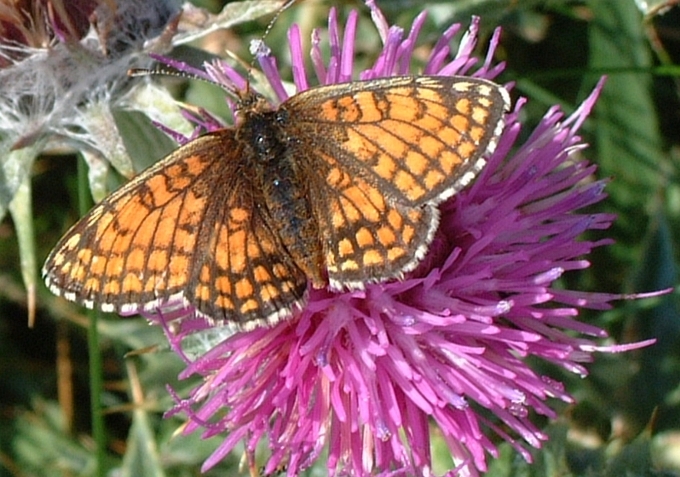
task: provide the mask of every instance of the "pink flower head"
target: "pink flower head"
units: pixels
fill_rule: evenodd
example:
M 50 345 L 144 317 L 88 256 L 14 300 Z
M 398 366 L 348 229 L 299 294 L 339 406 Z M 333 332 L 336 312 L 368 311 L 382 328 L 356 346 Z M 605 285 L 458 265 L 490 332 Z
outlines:
M 187 399 L 179 399 L 170 414 L 182 412 L 189 416 L 186 434 L 203 428 L 203 437 L 226 435 L 223 442 L 204 464 L 204 470 L 214 466 L 241 440 L 250 459 L 261 442 L 269 448 L 265 474 L 285 464 L 289 476 L 297 475 L 327 451 L 328 475 L 431 475 L 430 424 L 437 426 L 453 456 L 451 475 L 470 476 L 487 469 L 487 456 L 497 457 L 497 447 L 487 435 L 497 433 L 529 460 L 527 445 L 538 448 L 547 436 L 530 421 L 531 412 L 554 417 L 548 398 L 573 401 L 560 383 L 532 371 L 525 358 L 543 359 L 584 376 L 593 351 L 621 351 L 648 343 L 599 349 L 594 340 L 607 336 L 603 330 L 577 321 L 580 308 L 607 309 L 618 296 L 557 289 L 554 285 L 563 272 L 588 268 L 584 255 L 609 240 L 595 242 L 581 239 L 583 231 L 608 228 L 614 216 L 578 211 L 603 199 L 605 181 L 591 180 L 596 168 L 579 155 L 585 147 L 576 133 L 592 109 L 603 82 L 572 116 L 565 117 L 558 107 L 551 108 L 523 145 L 516 142 L 521 129 L 518 118 L 526 100 L 517 99 L 496 150 L 474 183 L 441 205 L 441 224 L 426 259 L 403 280 L 367 285 L 364 290 L 344 292 L 310 288 L 307 304 L 290 319 L 270 327 L 238 332 L 211 324 L 187 310 L 166 311 L 148 317 L 164 326 L 173 349 L 188 362 L 182 377 L 198 374 L 204 379 Z M 289 30 L 293 77 L 297 92 L 314 85 L 356 80 L 353 59 L 357 14 L 351 12 L 343 29 L 332 10 L 329 19 L 330 58 L 324 61 L 318 34 L 314 34 L 311 55 L 314 74 L 306 70 L 298 27 Z M 453 24 L 432 49 L 423 73 L 435 75 L 466 75 L 494 80 L 503 67 L 491 62 L 501 31 L 495 31 L 482 64 L 471 56 L 477 41 L 478 19 L 474 19 L 454 53 L 449 45 L 462 26 Z M 374 65 L 357 76 L 362 79 L 411 74 L 411 56 L 426 15 L 417 16 L 409 33 L 388 24 L 373 2 L 367 1 L 384 46 Z M 245 88 L 248 81 L 223 62 L 214 62 L 200 74 L 232 91 Z M 289 96 L 274 59 L 260 44 L 257 58 L 279 103 Z M 221 125 L 207 114 L 199 123 L 209 131 Z

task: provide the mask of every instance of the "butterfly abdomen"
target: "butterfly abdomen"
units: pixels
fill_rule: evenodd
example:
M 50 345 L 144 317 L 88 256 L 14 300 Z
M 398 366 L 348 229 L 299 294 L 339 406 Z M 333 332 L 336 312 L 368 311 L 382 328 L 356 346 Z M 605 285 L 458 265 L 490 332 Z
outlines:
M 308 188 L 308 180 L 289 146 L 289 139 L 280 124 L 285 118 L 273 118 L 278 112 L 264 111 L 245 115 L 242 131 L 249 136 L 244 137 L 252 149 L 254 160 L 252 165 L 254 178 L 261 195 L 264 219 L 276 234 L 292 260 L 312 281 L 317 287 L 325 285 L 321 247 L 319 240 L 319 229 L 310 204 Z

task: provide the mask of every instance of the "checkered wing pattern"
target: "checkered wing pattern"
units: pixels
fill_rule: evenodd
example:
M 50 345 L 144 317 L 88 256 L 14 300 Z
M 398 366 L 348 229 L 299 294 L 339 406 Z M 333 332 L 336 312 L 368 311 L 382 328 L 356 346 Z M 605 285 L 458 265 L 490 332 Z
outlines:
M 132 313 L 143 308 L 154 310 L 160 302 L 180 299 L 193 305 L 203 314 L 217 320 L 226 320 L 238 323 L 274 321 L 290 313 L 291 307 L 302 298 L 307 281 L 300 270 L 281 253 L 276 236 L 267 228 L 255 209 L 250 185 L 243 174 L 228 168 L 239 165 L 240 161 L 224 161 L 225 157 L 238 157 L 240 147 L 233 139 L 233 130 L 228 129 L 194 140 L 141 174 L 100 203 L 62 238 L 48 258 L 43 271 L 48 287 L 57 294 L 90 307 L 97 306 L 105 311 Z
M 236 126 L 209 134 L 187 143 L 100 203 L 65 235 L 48 258 L 43 271 L 48 288 L 70 300 L 124 314 L 148 310 L 179 300 L 196 308 L 203 316 L 246 327 L 275 323 L 303 303 L 308 282 L 319 288 L 329 283 L 335 289 L 360 288 L 368 283 L 397 278 L 414 269 L 425 255 L 438 225 L 438 204 L 468 184 L 485 164 L 485 157 L 492 152 L 503 127 L 503 115 L 509 103 L 505 89 L 485 80 L 471 78 L 412 76 L 330 85 L 306 90 L 273 109 L 261 96 L 245 91 L 239 101 L 241 120 Z
M 438 214 L 435 206 L 467 185 L 485 164 L 484 157 L 494 150 L 496 141 L 502 130 L 504 112 L 509 106 L 507 91 L 495 84 L 480 78 L 424 77 L 398 77 L 328 86 L 301 93 L 282 105 L 295 118 L 291 134 L 301 142 L 300 149 L 315 153 L 311 159 L 300 153 L 301 159 L 310 161 L 309 170 L 318 177 L 310 181 L 316 188 L 312 201 L 320 227 L 329 279 L 336 288 L 360 288 L 364 283 L 397 277 L 413 269 L 425 254 L 438 224 Z
M 316 168 L 326 172 L 322 186 L 312 191 L 311 201 L 315 208 L 321 236 L 325 237 L 323 243 L 326 268 L 331 286 L 336 289 L 351 288 L 363 288 L 366 283 L 376 282 L 401 276 L 405 271 L 412 270 L 423 257 L 438 223 L 438 210 L 433 206 L 428 205 L 413 207 L 403 202 L 391 200 L 384 195 L 379 188 L 362 177 L 348 173 L 333 157 L 322 155 L 326 168 Z

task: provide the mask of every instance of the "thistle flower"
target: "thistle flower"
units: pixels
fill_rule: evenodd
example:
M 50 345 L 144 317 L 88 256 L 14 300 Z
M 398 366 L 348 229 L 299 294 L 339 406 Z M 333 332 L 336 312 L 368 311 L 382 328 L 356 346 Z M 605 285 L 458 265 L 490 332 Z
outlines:
M 603 81 L 570 117 L 552 107 L 522 145 L 516 141 L 522 128 L 518 120 L 526 100 L 520 98 L 506 118 L 506 127 L 497 148 L 474 183 L 441 205 L 441 224 L 427 256 L 416 270 L 400 281 L 367 285 L 365 290 L 344 293 L 311 288 L 307 305 L 292 318 L 271 327 L 233 334 L 231 328 L 212 325 L 188 310 L 163 311 L 147 317 L 163 326 L 173 349 L 188 362 L 182 378 L 199 374 L 204 380 L 185 400 L 174 394 L 178 405 L 168 414 L 185 413 L 189 418 L 184 433 L 202 430 L 204 438 L 224 434 L 224 441 L 203 466 L 205 471 L 216 464 L 241 440 L 252 463 L 258 444 L 266 443 L 270 452 L 264 468 L 266 474 L 285 464 L 289 476 L 307 468 L 326 450 L 328 475 L 431 475 L 430 422 L 439 429 L 453 456 L 451 475 L 473 476 L 487 469 L 487 456 L 498 456 L 490 434 L 499 435 L 529 461 L 528 446 L 539 448 L 548 437 L 530 421 L 531 412 L 555 418 L 547 399 L 574 402 L 561 383 L 533 371 L 525 361 L 530 357 L 545 360 L 583 377 L 595 351 L 620 352 L 650 343 L 600 347 L 595 342 L 607 336 L 603 330 L 577 321 L 580 308 L 606 309 L 621 296 L 560 289 L 554 283 L 564 272 L 588 268 L 584 255 L 609 240 L 591 241 L 579 238 L 588 230 L 607 229 L 614 218 L 611 214 L 578 212 L 604 199 L 605 180 L 592 180 L 596 167 L 579 155 L 585 147 L 576 133 L 591 111 Z M 315 81 L 305 69 L 299 32 L 295 25 L 288 31 L 295 90 L 302 91 L 314 82 L 329 84 L 354 80 L 353 55 L 357 15 L 351 12 L 343 31 L 333 10 L 329 20 L 330 58 L 323 62 L 319 34 L 314 35 L 311 55 Z M 438 75 L 465 75 L 494 79 L 504 68 L 491 62 L 501 31 L 496 30 L 481 66 L 471 55 L 476 44 L 479 20 L 474 19 L 451 60 L 450 42 L 462 29 L 458 24 L 448 29 L 432 50 L 423 72 Z M 373 66 L 359 74 L 360 79 L 411 74 L 411 56 L 426 15 L 417 16 L 409 33 L 388 25 L 376 6 L 369 0 L 373 20 L 385 46 Z M 230 90 L 244 88 L 247 82 L 225 63 L 207 64 L 204 76 Z M 257 57 L 278 103 L 289 97 L 274 60 L 261 46 Z M 198 122 L 206 129 L 219 128 L 219 123 L 207 115 Z
M 127 69 L 141 61 L 142 53 L 146 57 L 144 42 L 159 35 L 177 11 L 161 0 L 142 6 L 126 1 L 106 2 L 92 0 L 79 2 L 68 10 L 62 1 L 53 1 L 19 3 L 0 11 L 0 57 L 3 63 L 0 69 L 0 131 L 2 135 L 1 150 L 5 152 L 42 144 L 36 148 L 42 151 L 46 143 L 72 146 L 76 149 L 84 149 L 88 158 L 95 156 L 109 160 L 125 175 L 132 175 L 134 171 L 119 137 L 111 138 L 112 109 L 121 104 L 123 96 L 128 90 Z

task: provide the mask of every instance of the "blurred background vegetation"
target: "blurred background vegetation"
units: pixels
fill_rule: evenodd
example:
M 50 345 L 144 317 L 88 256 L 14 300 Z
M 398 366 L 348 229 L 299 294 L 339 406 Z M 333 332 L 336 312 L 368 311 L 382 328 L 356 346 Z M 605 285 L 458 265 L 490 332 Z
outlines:
M 598 176 L 614 178 L 607 188 L 610 198 L 592 209 L 619 215 L 613 228 L 588 238 L 612 237 L 617 243 L 594 251 L 588 271 L 567 274 L 564 287 L 591 292 L 636 293 L 676 286 L 680 233 L 680 6 L 673 1 L 655 3 L 629 0 L 551 1 L 525 0 L 377 0 L 390 23 L 407 27 L 422 8 L 431 11 L 420 44 L 431 44 L 451 22 L 469 23 L 471 15 L 482 15 L 482 47 L 497 24 L 504 29 L 496 59 L 508 62 L 499 82 L 515 81 L 517 94 L 530 98 L 523 117 L 526 135 L 551 105 L 560 104 L 569 113 L 587 96 L 601 75 L 609 76 L 593 117 L 585 125 L 581 133 L 592 146 L 583 154 L 599 166 Z M 603 312 L 584 311 L 581 319 L 605 329 L 620 343 L 656 337 L 656 346 L 621 355 L 598 354 L 586 380 L 538 362 L 534 368 L 564 382 L 579 404 L 568 406 L 555 402 L 561 416 L 558 422 L 541 422 L 553 437 L 543 450 L 534 452 L 536 465 L 529 467 L 507 446 L 488 474 L 493 476 L 646 475 L 680 475 L 680 321 L 676 292 L 655 300 L 618 302 L 614 310 Z M 38 290 L 35 328 L 27 328 L 28 304 L 21 273 L 15 223 L 7 217 L 0 225 L 0 476 L 82 476 L 97 475 L 90 405 L 88 334 L 90 318 L 83 310 L 51 295 L 41 284 Z M 100 450 L 108 469 L 119 469 L 115 475 L 198 476 L 200 465 L 220 440 L 201 441 L 196 435 L 172 438 L 182 421 L 160 417 L 173 405 L 165 387 L 169 383 L 182 395 L 193 383 L 176 381 L 183 364 L 167 349 L 160 331 L 138 318 L 98 317 L 102 364 L 105 448 Z M 33 168 L 33 207 L 38 263 L 79 215 L 84 171 L 77 156 L 54 152 L 40 156 Z M 266 39 L 268 46 L 286 45 L 285 33 L 291 22 L 299 22 L 307 39 L 311 28 L 325 25 L 330 4 L 338 6 L 343 20 L 351 7 L 360 11 L 358 55 L 369 60 L 380 50 L 365 6 L 359 1 L 300 1 L 280 15 Z M 207 56 L 203 49 L 232 51 L 249 62 L 248 40 L 261 37 L 272 16 L 265 16 L 209 36 L 199 45 L 185 46 L 172 54 L 198 64 Z M 133 115 L 120 113 L 116 118 L 138 169 L 162 157 L 174 147 Z M 223 93 L 202 83 L 173 81 L 178 98 L 214 111 Z M 240 475 L 237 454 L 204 475 Z M 445 446 L 435 440 L 435 459 L 449 467 Z M 217 13 L 225 2 L 207 0 L 195 3 Z M 323 467 L 309 471 L 309 475 L 324 475 Z

